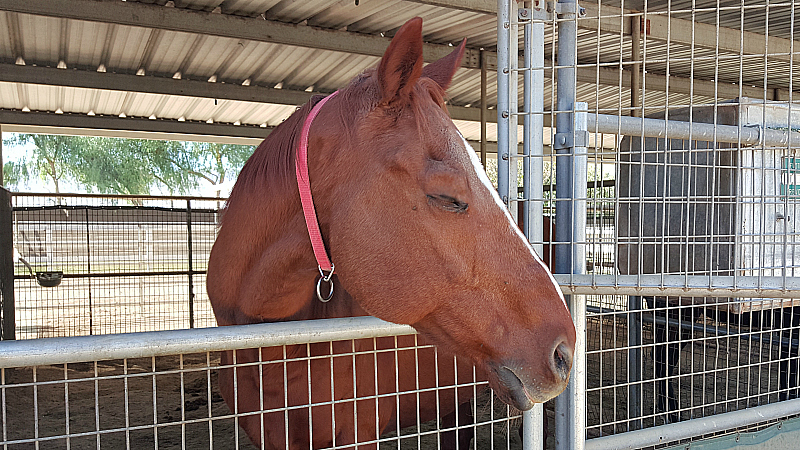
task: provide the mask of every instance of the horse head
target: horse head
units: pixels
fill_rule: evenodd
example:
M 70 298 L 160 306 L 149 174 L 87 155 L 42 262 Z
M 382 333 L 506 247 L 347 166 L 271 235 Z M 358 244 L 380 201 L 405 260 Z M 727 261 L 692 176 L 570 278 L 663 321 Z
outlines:
M 575 330 L 562 295 L 550 272 L 518 229 L 488 179 L 476 155 L 447 114 L 443 97 L 462 60 L 465 41 L 448 56 L 423 67 L 421 18 L 412 19 L 399 29 L 376 69 L 361 74 L 321 108 L 309 131 L 309 170 L 319 222 L 341 286 L 371 315 L 396 323 L 409 324 L 442 348 L 471 360 L 488 374 L 490 383 L 502 400 L 523 411 L 560 393 L 567 384 L 576 338 Z M 310 274 L 317 268 L 311 259 Z

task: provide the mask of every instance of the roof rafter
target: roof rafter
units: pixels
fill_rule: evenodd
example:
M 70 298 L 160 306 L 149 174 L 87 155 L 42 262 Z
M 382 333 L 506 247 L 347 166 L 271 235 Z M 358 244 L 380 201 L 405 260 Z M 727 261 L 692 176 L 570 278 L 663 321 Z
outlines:
M 94 89 L 195 97 L 289 105 L 302 105 L 316 93 L 289 89 L 278 89 L 261 86 L 244 86 L 236 84 L 218 83 L 185 79 L 178 80 L 171 78 L 148 75 L 144 76 L 112 73 L 99 73 L 95 71 L 62 69 L 6 64 L 0 64 L 0 82 L 12 82 Z M 447 106 L 452 118 L 456 120 L 480 121 L 480 109 L 460 106 Z M 496 117 L 492 117 L 489 121 L 496 122 Z
M 41 112 L 26 112 L 6 110 L 0 110 L 0 122 L 3 126 L 3 131 L 13 131 L 15 125 L 47 127 L 72 128 L 78 130 L 116 130 L 139 131 L 153 133 L 172 133 L 180 135 L 189 135 L 250 138 L 262 140 L 271 132 L 271 128 L 244 125 L 238 126 L 228 124 L 170 120 L 162 119 L 152 120 L 144 118 L 122 118 L 114 116 L 89 116 L 85 114 L 60 114 Z M 94 133 L 84 133 L 90 135 L 97 135 Z

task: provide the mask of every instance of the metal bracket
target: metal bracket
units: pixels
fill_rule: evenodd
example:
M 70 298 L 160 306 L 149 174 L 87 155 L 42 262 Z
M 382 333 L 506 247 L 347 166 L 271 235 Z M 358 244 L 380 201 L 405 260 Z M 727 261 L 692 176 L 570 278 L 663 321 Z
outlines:
M 553 149 L 563 149 L 577 147 L 587 147 L 589 140 L 589 132 L 587 131 L 575 130 L 574 132 L 562 133 L 556 133 L 553 140 L 552 145 Z
M 580 6 L 576 1 L 547 1 L 547 8 L 548 12 L 554 13 L 559 16 L 570 14 L 575 14 L 579 17 L 586 17 L 586 12 L 585 8 Z
M 541 7 L 539 8 L 520 8 L 518 11 L 518 21 L 521 23 L 526 23 L 530 21 L 535 21 L 539 22 L 546 21 L 553 21 L 553 14 L 546 9 Z M 543 0 L 538 3 L 543 5 L 544 1 Z
M 741 129 L 755 130 L 758 134 L 758 143 L 751 144 L 745 146 L 752 147 L 761 147 L 764 143 L 764 135 L 765 130 L 759 125 L 743 125 Z
M 472 68 L 480 68 L 480 51 L 478 50 L 467 49 L 464 56 L 463 60 L 464 60 L 463 64 L 467 67 Z

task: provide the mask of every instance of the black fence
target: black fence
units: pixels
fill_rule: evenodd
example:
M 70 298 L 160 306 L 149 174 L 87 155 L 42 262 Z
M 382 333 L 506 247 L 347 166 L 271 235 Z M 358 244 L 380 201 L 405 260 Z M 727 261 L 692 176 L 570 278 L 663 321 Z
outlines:
M 24 339 L 44 337 L 106 334 L 212 326 L 216 325 L 205 291 L 205 275 L 208 256 L 215 237 L 218 212 L 225 200 L 193 197 L 151 197 L 23 194 L 8 194 L 10 207 L 2 211 L 2 236 L 13 236 L 13 243 L 3 246 L 3 261 L 13 260 L 13 290 L 3 287 L 4 339 Z

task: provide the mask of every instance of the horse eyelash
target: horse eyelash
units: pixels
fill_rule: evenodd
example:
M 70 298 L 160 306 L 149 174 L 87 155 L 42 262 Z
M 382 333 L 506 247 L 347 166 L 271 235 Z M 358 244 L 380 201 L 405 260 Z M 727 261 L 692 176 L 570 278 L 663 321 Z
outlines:
M 428 200 L 433 203 L 437 206 L 445 210 L 450 212 L 463 213 L 467 211 L 468 207 L 468 203 L 464 202 L 452 197 L 444 195 L 427 195 Z

